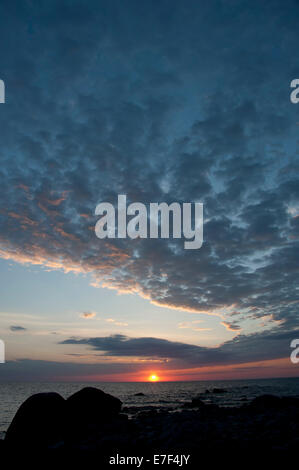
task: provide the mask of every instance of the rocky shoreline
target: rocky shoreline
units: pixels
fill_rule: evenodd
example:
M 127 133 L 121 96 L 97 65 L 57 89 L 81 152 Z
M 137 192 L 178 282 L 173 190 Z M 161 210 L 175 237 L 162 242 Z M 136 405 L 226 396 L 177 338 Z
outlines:
M 124 455 L 150 455 L 154 453 L 170 453 L 190 454 L 194 462 L 205 457 L 213 458 L 226 455 L 234 456 L 238 455 L 257 456 L 263 454 L 268 457 L 279 456 L 285 458 L 299 450 L 299 397 L 281 397 L 270 395 L 263 395 L 239 407 L 221 407 L 211 404 L 205 404 L 198 396 L 185 403 L 182 411 L 155 410 L 141 411 L 130 418 L 122 410 L 122 404 L 120 400 L 96 388 L 87 387 L 72 395 L 66 400 L 57 393 L 42 393 L 31 396 L 21 405 L 8 429 L 4 440 L 0 442 L 0 454 L 13 455 L 19 452 L 30 454 L 82 456 L 96 454 L 99 460 L 107 463 L 109 456 L 117 454 Z

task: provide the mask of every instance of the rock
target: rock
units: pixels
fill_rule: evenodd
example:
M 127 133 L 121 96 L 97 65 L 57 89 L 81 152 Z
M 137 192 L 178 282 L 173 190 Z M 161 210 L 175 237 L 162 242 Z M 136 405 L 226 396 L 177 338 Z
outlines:
M 135 393 L 134 396 L 145 396 L 145 394 L 141 392 L 137 392 L 139 393 Z
M 205 406 L 206 406 L 204 402 L 198 397 L 194 397 L 191 402 L 185 403 L 184 406 L 186 408 L 199 408 Z
M 299 409 L 299 399 L 295 397 L 280 397 L 273 395 L 262 395 L 252 400 L 248 407 L 261 410 L 274 409 L 281 409 L 290 407 Z
M 280 407 L 281 403 L 281 399 L 279 397 L 272 395 L 268 394 L 266 394 L 258 397 L 257 397 L 250 402 L 248 406 L 251 408 L 260 409 L 271 409 Z
M 86 387 L 75 393 L 66 400 L 66 404 L 68 420 L 71 423 L 89 424 L 98 423 L 100 424 L 102 420 L 106 420 L 108 418 L 116 417 L 121 410 L 122 403 L 119 399 L 96 388 L 92 387 Z
M 192 399 L 191 404 L 194 407 L 200 407 L 205 406 L 205 403 L 198 397 L 196 397 Z
M 227 390 L 226 390 L 222 388 L 213 388 L 212 391 L 212 393 L 216 394 L 220 393 L 218 394 L 223 393 L 227 393 Z
M 7 431 L 5 438 L 5 443 L 9 445 L 31 447 L 35 446 L 46 447 L 56 444 L 64 438 L 65 399 L 57 393 L 50 393 L 39 393 L 31 396 L 20 406 L 13 419 Z
M 282 397 L 281 399 L 281 403 L 283 407 L 292 407 L 297 408 L 298 412 L 299 410 L 299 399 L 298 397 L 294 397 L 290 396 L 291 397 Z

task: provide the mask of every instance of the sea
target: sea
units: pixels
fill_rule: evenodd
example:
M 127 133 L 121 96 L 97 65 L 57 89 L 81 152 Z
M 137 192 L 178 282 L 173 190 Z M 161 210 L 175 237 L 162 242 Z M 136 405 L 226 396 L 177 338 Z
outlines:
M 159 410 L 178 411 L 183 409 L 184 405 L 189 402 L 195 397 L 200 397 L 205 403 L 228 407 L 244 405 L 254 398 L 263 394 L 273 394 L 279 396 L 290 396 L 299 397 L 299 377 L 296 378 L 260 379 L 224 381 L 163 382 L 107 382 L 77 383 L 73 382 L 29 383 L 0 383 L 0 438 L 4 438 L 7 429 L 20 405 L 32 394 L 43 392 L 57 392 L 66 398 L 86 386 L 96 387 L 119 398 L 123 403 L 123 411 L 131 417 L 138 412 L 155 409 Z

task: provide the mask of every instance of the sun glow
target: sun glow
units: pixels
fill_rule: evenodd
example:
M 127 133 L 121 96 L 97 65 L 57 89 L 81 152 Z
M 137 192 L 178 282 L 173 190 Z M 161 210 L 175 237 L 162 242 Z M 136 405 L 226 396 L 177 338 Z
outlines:
M 154 374 L 149 376 L 149 381 L 154 382 L 159 381 L 159 377 L 156 375 Z

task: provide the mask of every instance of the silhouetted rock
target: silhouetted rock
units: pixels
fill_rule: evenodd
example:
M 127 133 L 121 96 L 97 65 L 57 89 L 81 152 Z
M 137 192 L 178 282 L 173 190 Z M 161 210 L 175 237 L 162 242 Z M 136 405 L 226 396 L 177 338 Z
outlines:
M 39 449 L 43 458 L 47 455 L 66 455 L 71 457 L 84 456 L 84 466 L 86 456 L 95 455 L 99 463 L 107 463 L 107 458 L 117 451 L 123 455 L 133 455 L 137 448 L 144 455 L 152 455 L 153 449 L 162 449 L 165 453 L 183 450 L 193 456 L 200 456 L 201 461 L 204 453 L 209 459 L 215 455 L 223 455 L 224 450 L 230 457 L 240 451 L 241 458 L 255 455 L 259 459 L 262 452 L 267 457 L 281 454 L 284 458 L 297 450 L 299 445 L 299 398 L 291 397 L 280 398 L 272 395 L 264 395 L 238 407 L 220 407 L 215 404 L 206 404 L 197 396 L 183 406 L 179 403 L 179 410 L 172 412 L 162 411 L 154 406 L 136 407 L 130 418 L 120 413 L 122 401 L 95 388 L 85 388 L 65 400 L 57 394 L 39 394 L 29 398 L 19 409 L 8 431 L 4 444 L 0 442 L 0 455 L 8 451 L 9 455 L 16 455 L 19 442 L 27 446 L 34 457 Z M 22 457 L 26 452 L 19 452 Z
M 192 399 L 191 404 L 192 407 L 200 407 L 205 406 L 205 403 L 198 397 L 196 397 Z
M 145 396 L 145 394 L 141 392 L 137 392 L 139 393 L 135 393 L 134 396 Z
M 100 424 L 102 420 L 116 416 L 121 410 L 122 403 L 119 399 L 96 388 L 92 387 L 86 387 L 70 396 L 66 401 L 68 421 L 83 424 L 91 424 L 95 423 Z
M 251 408 L 262 410 L 277 408 L 281 407 L 281 398 L 273 395 L 269 395 L 265 394 L 258 397 L 252 400 L 248 406 Z
M 184 408 L 200 408 L 206 406 L 204 402 L 198 397 L 194 397 L 191 402 L 188 402 L 184 404 Z
M 252 409 L 260 410 L 277 409 L 282 409 L 291 407 L 299 409 L 299 398 L 293 397 L 283 397 L 281 398 L 277 396 L 271 395 L 262 395 L 252 400 L 249 406 Z
M 216 394 L 227 393 L 227 390 L 226 390 L 222 388 L 213 388 L 212 391 L 212 393 Z
M 5 438 L 5 442 L 10 445 L 32 447 L 34 446 L 45 447 L 57 444 L 61 440 L 63 440 L 64 434 L 65 402 L 64 398 L 57 393 L 38 393 L 30 397 L 21 405 L 13 419 L 7 431 Z
M 293 407 L 298 409 L 299 412 L 299 398 L 297 397 L 282 397 L 281 399 L 281 403 L 283 407 Z

